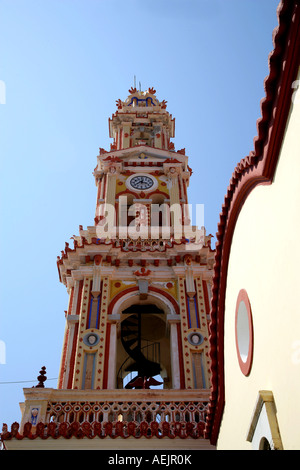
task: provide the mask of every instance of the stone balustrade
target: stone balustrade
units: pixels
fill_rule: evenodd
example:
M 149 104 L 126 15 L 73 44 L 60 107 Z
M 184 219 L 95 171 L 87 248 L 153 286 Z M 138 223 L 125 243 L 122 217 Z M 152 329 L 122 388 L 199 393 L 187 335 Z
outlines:
M 35 389 L 24 389 L 26 400 L 23 406 L 23 413 L 21 426 L 16 423 L 12 424 L 11 432 L 5 429 L 6 439 L 13 437 L 17 439 L 39 437 L 43 439 L 63 437 L 92 438 L 97 436 L 101 438 L 109 437 L 162 438 L 203 438 L 210 391 L 206 390 L 103 390 L 98 391 L 92 390 L 73 391 L 75 390 Z

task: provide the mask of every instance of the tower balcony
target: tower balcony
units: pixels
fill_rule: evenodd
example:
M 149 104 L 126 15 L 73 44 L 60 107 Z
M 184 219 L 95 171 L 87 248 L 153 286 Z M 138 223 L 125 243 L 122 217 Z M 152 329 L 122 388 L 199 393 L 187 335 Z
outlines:
M 51 441 L 62 437 L 59 441 L 83 439 L 95 441 L 96 436 L 102 442 L 98 444 L 103 449 L 110 449 L 114 439 L 118 437 L 118 445 L 128 449 L 130 439 L 134 448 L 144 448 L 140 441 L 154 439 L 156 448 L 164 448 L 170 440 L 178 442 L 174 448 L 179 446 L 178 440 L 182 448 L 205 448 L 210 446 L 204 437 L 204 431 L 209 399 L 210 391 L 201 389 L 185 390 L 144 389 L 122 390 L 63 390 L 47 388 L 24 389 L 25 403 L 21 404 L 23 409 L 21 426 L 14 422 L 11 428 L 11 432 L 4 428 L 2 438 L 9 448 L 20 446 L 22 439 L 36 442 L 37 438 L 42 442 L 45 448 L 51 446 Z

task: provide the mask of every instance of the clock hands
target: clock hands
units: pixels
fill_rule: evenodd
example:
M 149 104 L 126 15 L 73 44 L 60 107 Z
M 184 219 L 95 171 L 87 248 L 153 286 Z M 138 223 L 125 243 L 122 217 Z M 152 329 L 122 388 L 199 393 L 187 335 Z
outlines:
M 131 181 L 131 185 L 136 189 L 148 189 L 152 187 L 153 185 L 153 180 L 147 176 L 135 176 Z

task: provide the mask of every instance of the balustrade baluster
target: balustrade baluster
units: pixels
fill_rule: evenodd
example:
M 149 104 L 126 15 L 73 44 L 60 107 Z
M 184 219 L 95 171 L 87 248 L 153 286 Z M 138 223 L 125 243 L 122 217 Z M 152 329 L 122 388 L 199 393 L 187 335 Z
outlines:
M 140 436 L 140 434 L 158 437 L 169 433 L 183 438 L 189 436 L 203 437 L 203 431 L 199 433 L 199 429 L 203 430 L 207 409 L 207 402 L 184 402 L 170 401 L 166 402 L 158 400 L 149 402 L 132 400 L 128 402 L 119 401 L 105 402 L 93 402 L 92 405 L 87 402 L 48 402 L 47 413 L 45 423 L 51 423 L 58 428 L 60 422 L 65 422 L 68 427 L 70 433 L 74 432 L 95 433 L 99 436 L 109 435 L 114 436 L 116 432 L 118 435 L 124 437 L 131 435 Z

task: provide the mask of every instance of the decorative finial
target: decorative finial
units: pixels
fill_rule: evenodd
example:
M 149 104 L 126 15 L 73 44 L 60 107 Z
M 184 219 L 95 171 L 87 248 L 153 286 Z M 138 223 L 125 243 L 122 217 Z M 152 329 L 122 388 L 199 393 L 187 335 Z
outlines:
M 132 87 L 127 91 L 131 94 L 133 94 L 137 92 L 137 90 L 135 86 L 134 88 Z
M 116 99 L 116 104 L 119 110 L 120 109 L 122 108 L 122 102 L 119 98 L 117 101 Z
M 46 372 L 46 368 L 44 365 L 39 372 L 41 374 L 37 377 L 38 381 L 38 384 L 34 387 L 37 388 L 44 388 L 44 383 L 47 379 L 46 375 L 45 377 Z

